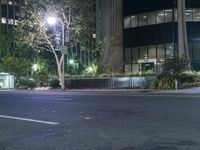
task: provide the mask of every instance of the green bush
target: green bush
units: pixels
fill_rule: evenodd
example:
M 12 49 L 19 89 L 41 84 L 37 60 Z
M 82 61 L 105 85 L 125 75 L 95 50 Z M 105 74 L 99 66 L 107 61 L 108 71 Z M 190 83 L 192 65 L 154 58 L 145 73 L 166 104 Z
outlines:
M 23 80 L 18 80 L 20 81 L 16 84 L 16 88 L 21 89 L 27 89 L 31 88 L 31 89 L 35 87 L 36 87 L 36 83 L 32 80 L 31 80 L 21 79 Z
M 181 74 L 179 78 L 178 77 L 179 82 L 184 83 L 184 82 L 188 82 L 191 83 L 196 81 L 197 77 L 195 74 Z
M 52 80 L 49 82 L 49 86 L 53 88 L 60 88 L 60 84 L 59 80 L 54 79 L 56 80 Z
M 159 79 L 155 79 L 157 80 L 153 80 L 150 85 L 150 88 L 153 89 L 158 89 L 159 81 Z
M 154 89 L 167 90 L 174 90 L 175 88 L 175 80 L 172 78 L 161 78 L 163 79 L 158 79 L 153 81 L 150 86 L 150 88 Z

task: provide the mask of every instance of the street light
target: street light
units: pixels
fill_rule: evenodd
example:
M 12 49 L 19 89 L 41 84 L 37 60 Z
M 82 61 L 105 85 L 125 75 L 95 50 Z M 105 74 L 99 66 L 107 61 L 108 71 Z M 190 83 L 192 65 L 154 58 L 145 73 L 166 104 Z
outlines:
M 74 59 L 70 59 L 69 62 L 70 65 L 73 65 L 75 63 Z
M 33 71 L 37 71 L 38 67 L 38 64 L 33 64 L 32 69 Z
M 47 18 L 47 23 L 50 25 L 55 25 L 56 23 L 56 19 L 57 21 L 56 17 L 51 16 Z
M 47 16 L 47 23 L 50 25 L 54 25 L 58 22 L 61 24 L 62 28 L 62 48 L 64 48 L 65 44 L 65 25 L 61 19 L 53 16 L 49 16 L 48 18 Z M 65 51 L 64 53 L 61 49 L 61 53 L 63 54 L 62 69 L 61 82 L 61 86 L 62 90 L 65 90 L 65 86 L 64 71 L 65 73 L 64 68 L 64 64 L 65 60 L 64 62 L 65 55 Z M 67 30 L 69 29 L 69 25 L 67 25 Z

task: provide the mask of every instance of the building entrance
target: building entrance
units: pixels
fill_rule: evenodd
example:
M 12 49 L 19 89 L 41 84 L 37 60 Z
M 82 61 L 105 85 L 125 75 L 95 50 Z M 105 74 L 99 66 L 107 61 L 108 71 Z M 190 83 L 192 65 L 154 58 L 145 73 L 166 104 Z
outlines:
M 142 72 L 149 71 L 153 71 L 154 69 L 154 63 L 142 63 L 141 66 L 141 70 Z

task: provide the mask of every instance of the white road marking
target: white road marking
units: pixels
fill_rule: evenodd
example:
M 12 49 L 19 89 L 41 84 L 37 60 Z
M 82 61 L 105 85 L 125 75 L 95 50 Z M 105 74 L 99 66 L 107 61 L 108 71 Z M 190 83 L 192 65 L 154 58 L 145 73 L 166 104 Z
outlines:
M 73 99 L 67 99 L 63 98 L 63 99 L 49 98 L 37 98 L 25 97 L 25 99 L 34 100 L 49 100 L 53 101 L 51 100 L 58 101 L 71 101 Z
M 52 125 L 57 125 L 60 123 L 56 122 L 52 122 L 40 120 L 26 118 L 16 117 L 12 116 L 0 115 L 0 118 L 11 119 L 23 121 L 30 122 L 38 123 Z

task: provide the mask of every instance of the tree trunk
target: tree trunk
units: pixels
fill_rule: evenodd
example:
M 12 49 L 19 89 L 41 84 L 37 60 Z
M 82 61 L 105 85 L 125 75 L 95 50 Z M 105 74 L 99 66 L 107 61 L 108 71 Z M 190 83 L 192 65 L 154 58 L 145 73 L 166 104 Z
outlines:
M 65 84 L 64 79 L 64 70 L 62 70 L 62 66 L 64 59 L 64 55 L 62 54 L 61 58 L 59 59 L 61 60 L 59 60 L 57 55 L 55 51 L 53 51 L 54 56 L 56 60 L 58 75 L 58 79 L 60 83 L 62 91 L 63 90 L 65 89 L 65 85 L 63 84 Z

